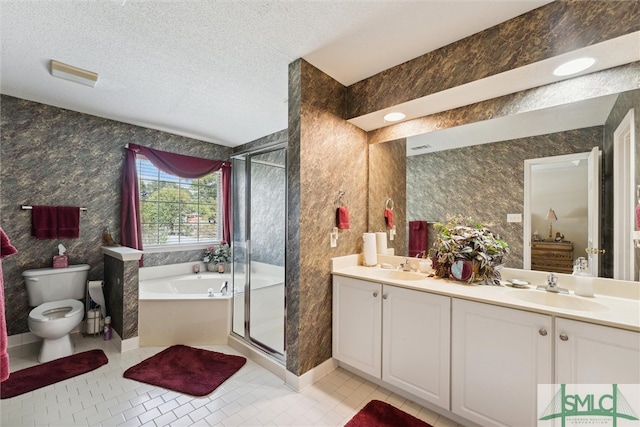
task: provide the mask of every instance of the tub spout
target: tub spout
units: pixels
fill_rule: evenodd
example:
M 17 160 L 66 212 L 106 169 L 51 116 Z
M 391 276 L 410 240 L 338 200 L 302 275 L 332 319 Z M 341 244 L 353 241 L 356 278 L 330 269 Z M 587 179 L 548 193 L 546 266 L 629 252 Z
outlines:
M 228 281 L 224 281 L 221 287 L 220 291 L 222 294 L 226 294 L 228 290 Z

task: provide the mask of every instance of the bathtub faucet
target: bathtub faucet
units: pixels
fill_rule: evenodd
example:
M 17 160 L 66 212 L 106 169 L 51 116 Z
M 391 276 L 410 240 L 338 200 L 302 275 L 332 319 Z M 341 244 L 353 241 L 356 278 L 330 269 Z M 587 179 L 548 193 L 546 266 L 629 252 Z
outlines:
M 224 281 L 220 289 L 220 291 L 222 294 L 226 294 L 228 290 L 228 281 Z

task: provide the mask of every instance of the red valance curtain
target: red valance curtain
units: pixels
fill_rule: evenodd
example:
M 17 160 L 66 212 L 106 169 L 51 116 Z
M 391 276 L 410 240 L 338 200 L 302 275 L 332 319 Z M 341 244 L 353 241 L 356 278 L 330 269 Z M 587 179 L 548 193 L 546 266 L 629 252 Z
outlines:
M 211 160 L 157 150 L 134 144 L 128 144 L 122 182 L 121 239 L 122 245 L 142 250 L 142 241 L 139 198 L 139 190 L 136 166 L 136 153 L 142 154 L 159 169 L 165 172 L 182 178 L 195 179 L 201 178 L 211 173 L 222 169 L 222 205 L 223 209 L 222 240 L 230 243 L 231 229 L 231 165 L 228 161 L 216 160 Z

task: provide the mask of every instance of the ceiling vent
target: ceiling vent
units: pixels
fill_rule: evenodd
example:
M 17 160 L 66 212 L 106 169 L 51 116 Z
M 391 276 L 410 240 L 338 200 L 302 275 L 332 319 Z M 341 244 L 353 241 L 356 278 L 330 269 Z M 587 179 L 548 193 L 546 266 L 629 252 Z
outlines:
M 412 150 L 420 150 L 432 148 L 430 145 L 426 144 L 418 146 L 409 148 Z

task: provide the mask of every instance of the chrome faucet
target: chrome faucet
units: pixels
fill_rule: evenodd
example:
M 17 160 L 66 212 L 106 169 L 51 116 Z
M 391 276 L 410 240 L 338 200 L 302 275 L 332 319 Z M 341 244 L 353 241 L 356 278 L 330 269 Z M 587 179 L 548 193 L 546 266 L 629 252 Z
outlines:
M 220 291 L 224 296 L 227 293 L 228 289 L 228 281 L 224 281 L 221 287 Z
M 557 276 L 553 273 L 552 273 L 547 276 L 547 285 L 542 287 L 542 285 L 537 287 L 538 290 L 544 290 L 548 292 L 559 293 L 564 293 L 568 294 L 570 292 L 566 289 L 558 286 L 558 280 Z
M 402 271 L 414 271 L 410 264 L 409 259 L 407 258 L 405 258 L 405 262 L 400 264 L 399 267 Z

